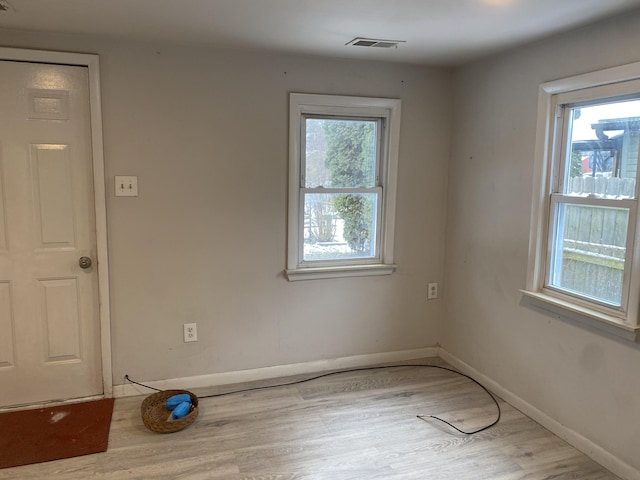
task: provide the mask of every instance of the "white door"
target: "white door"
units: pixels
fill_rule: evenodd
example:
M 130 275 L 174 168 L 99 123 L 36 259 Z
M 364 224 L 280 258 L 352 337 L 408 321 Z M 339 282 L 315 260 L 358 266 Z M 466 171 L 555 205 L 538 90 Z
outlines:
M 101 362 L 96 246 L 88 72 L 86 67 L 6 61 L 0 61 L 0 407 L 98 395 L 103 393 Z M 80 257 L 90 258 L 94 265 L 80 267 Z

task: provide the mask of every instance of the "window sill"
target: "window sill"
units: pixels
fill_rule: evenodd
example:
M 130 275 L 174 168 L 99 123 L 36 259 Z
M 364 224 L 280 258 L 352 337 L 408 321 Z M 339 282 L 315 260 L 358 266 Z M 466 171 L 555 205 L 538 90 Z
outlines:
M 563 319 L 574 321 L 582 325 L 607 333 L 616 337 L 635 342 L 640 342 L 640 326 L 633 326 L 619 318 L 560 299 L 544 293 L 520 290 L 531 302 L 536 307 L 558 316 Z
M 359 265 L 332 267 L 314 267 L 294 269 L 289 269 L 285 270 L 286 277 L 290 281 L 308 280 L 334 278 L 383 275 L 389 275 L 395 271 L 397 265 L 391 264 L 376 264 L 372 265 Z

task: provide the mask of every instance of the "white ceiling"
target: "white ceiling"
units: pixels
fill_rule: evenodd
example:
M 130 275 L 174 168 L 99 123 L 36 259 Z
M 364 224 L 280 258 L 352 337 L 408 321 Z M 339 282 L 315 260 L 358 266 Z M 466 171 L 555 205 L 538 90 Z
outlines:
M 640 0 L 262 0 L 0 0 L 0 5 L 9 5 L 9 11 L 0 11 L 0 28 L 86 34 L 173 44 L 259 49 L 336 57 L 372 59 L 424 64 L 452 65 L 628 10 L 640 7 Z M 387 49 L 345 46 L 354 36 L 407 41 L 396 48 Z

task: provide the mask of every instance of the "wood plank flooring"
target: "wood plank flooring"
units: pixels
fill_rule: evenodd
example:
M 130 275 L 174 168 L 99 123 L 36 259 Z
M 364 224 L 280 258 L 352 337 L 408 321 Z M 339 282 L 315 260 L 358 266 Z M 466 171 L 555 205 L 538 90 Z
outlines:
M 343 373 L 304 383 L 201 400 L 199 416 L 195 423 L 183 431 L 171 434 L 158 434 L 147 430 L 141 421 L 139 408 L 144 396 L 116 399 L 108 452 L 70 459 L 0 470 L 0 479 L 36 479 L 59 480 L 91 479 L 112 480 L 130 479 L 297 480 L 377 480 L 381 479 L 434 480 L 548 480 L 613 480 L 617 477 L 500 399 L 502 418 L 495 427 L 472 436 L 463 435 L 432 419 L 420 420 L 416 415 L 437 415 L 465 430 L 474 430 L 493 421 L 497 408 L 484 391 L 468 379 L 440 369 L 416 367 L 404 367 Z M 441 359 L 431 358 L 416 362 L 448 367 Z M 225 391 L 221 388 L 195 391 L 200 396 Z M 260 383 L 230 386 L 226 390 L 270 384 Z M 297 378 L 278 379 L 287 382 Z

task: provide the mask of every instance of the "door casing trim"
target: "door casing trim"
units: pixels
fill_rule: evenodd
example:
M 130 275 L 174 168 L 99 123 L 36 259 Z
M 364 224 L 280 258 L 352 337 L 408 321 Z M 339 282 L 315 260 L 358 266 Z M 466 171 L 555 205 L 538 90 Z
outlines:
M 88 54 L 13 48 L 0 47 L 0 60 L 7 60 L 40 63 L 81 66 L 87 67 L 89 79 L 89 89 L 93 174 L 93 181 L 97 248 L 99 307 L 103 392 L 104 397 L 113 397 L 110 306 L 109 285 L 109 269 L 107 243 L 107 222 L 103 138 L 99 60 L 98 54 Z

